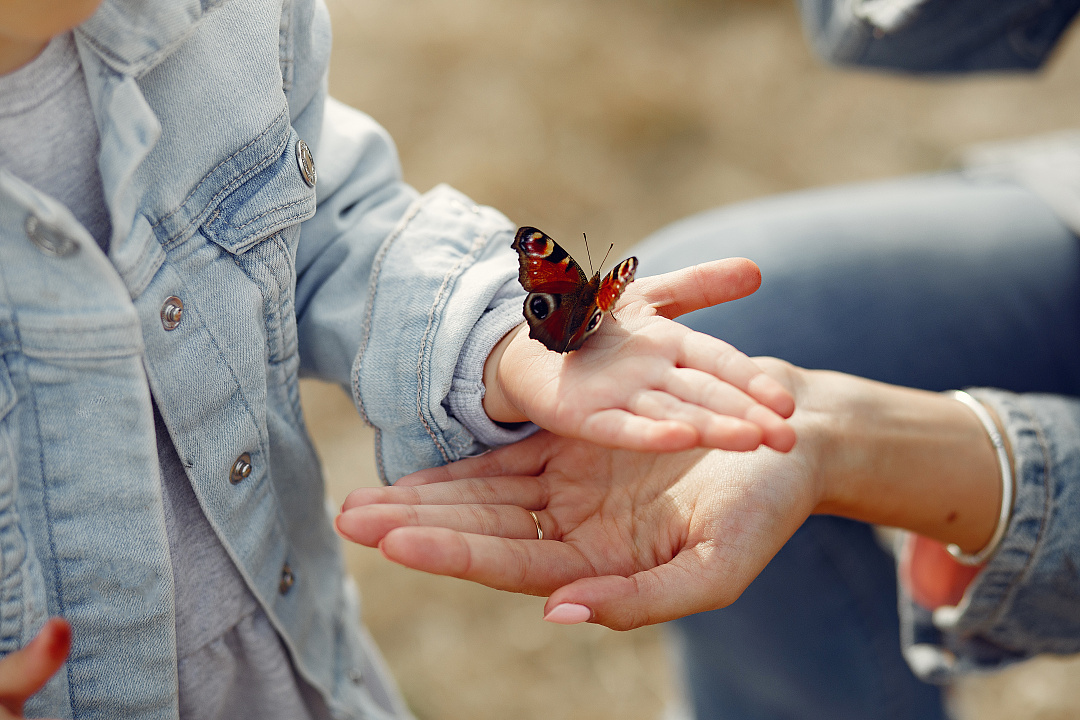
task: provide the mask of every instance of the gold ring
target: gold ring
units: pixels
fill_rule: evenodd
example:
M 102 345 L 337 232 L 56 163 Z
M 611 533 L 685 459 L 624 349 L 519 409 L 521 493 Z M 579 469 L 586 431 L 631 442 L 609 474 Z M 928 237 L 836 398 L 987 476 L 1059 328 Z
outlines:
M 528 511 L 534 521 L 537 533 L 538 540 L 544 540 L 544 534 L 541 525 L 537 516 L 534 511 Z

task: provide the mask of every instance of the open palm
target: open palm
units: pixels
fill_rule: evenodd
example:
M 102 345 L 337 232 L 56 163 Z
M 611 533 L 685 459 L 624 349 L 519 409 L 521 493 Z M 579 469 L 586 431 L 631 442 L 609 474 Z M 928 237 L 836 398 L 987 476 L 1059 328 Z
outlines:
M 497 381 L 484 405 L 494 419 L 528 419 L 557 434 L 590 440 L 605 446 L 658 451 L 675 451 L 699 446 L 749 451 L 763 444 L 785 452 L 795 444 L 795 434 L 784 420 L 795 408 L 790 393 L 737 349 L 718 339 L 689 329 L 673 319 L 688 312 L 746 296 L 760 284 L 760 272 L 750 260 L 736 258 L 710 262 L 663 275 L 643 278 L 628 286 L 616 311 L 617 322 L 608 317 L 581 350 L 566 354 L 549 351 L 539 342 L 528 338 L 528 326 L 520 326 L 499 349 Z
M 587 619 L 617 629 L 628 629 L 731 604 L 816 506 L 813 482 L 797 454 L 782 455 L 766 448 L 749 454 L 698 450 L 666 455 L 605 449 L 589 443 L 543 434 L 477 458 L 407 476 L 394 487 L 359 489 L 349 496 L 337 521 L 338 532 L 350 540 L 379 548 L 387 558 L 416 569 L 475 581 L 498 589 L 549 596 L 545 613 L 565 603 L 589 608 Z M 535 512 L 545 538 L 539 541 L 531 511 Z

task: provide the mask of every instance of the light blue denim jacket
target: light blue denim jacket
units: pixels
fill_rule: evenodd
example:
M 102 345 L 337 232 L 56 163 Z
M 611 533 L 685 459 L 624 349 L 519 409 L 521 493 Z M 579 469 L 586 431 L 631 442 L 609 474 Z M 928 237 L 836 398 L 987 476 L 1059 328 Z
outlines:
M 27 709 L 54 718 L 168 718 L 176 714 L 176 661 L 170 560 L 159 481 L 151 393 L 210 522 L 292 654 L 299 673 L 323 693 L 337 718 L 379 717 L 355 671 L 366 664 L 357 638 L 357 610 L 343 575 L 338 543 L 329 523 L 318 462 L 304 428 L 298 397 L 298 374 L 308 373 L 350 386 L 362 413 L 378 428 L 380 469 L 388 479 L 473 452 L 480 444 L 445 408 L 472 378 L 455 378 L 455 367 L 477 321 L 512 326 L 521 301 L 496 302 L 517 273 L 509 220 L 443 186 L 422 196 L 404 183 L 388 136 L 370 118 L 327 99 L 329 15 L 317 0 L 108 0 L 75 34 L 100 134 L 100 169 L 113 230 L 107 257 L 65 207 L 0 171 L 0 654 L 25 645 L 49 615 L 64 615 L 73 626 L 73 649 L 65 667 Z M 317 185 L 307 183 L 296 155 L 300 138 L 314 150 Z
M 1080 399 L 983 389 L 971 392 L 995 411 L 1004 424 L 1014 456 L 1015 500 L 1005 539 L 956 608 L 942 608 L 933 614 L 901 596 L 900 605 L 905 656 L 917 674 L 931 681 L 946 682 L 956 673 L 995 668 L 1042 653 L 1080 653 Z M 833 62 L 926 73 L 1035 69 L 1041 65 L 1080 8 L 1078 0 L 801 0 L 804 24 L 817 51 Z M 979 154 L 992 157 L 994 168 L 981 161 L 978 173 L 1007 174 L 1044 198 L 1076 232 L 1080 208 L 1060 205 L 1080 196 L 1080 135 L 1055 139 L 1056 162 L 1045 162 L 1048 143 L 1022 144 Z

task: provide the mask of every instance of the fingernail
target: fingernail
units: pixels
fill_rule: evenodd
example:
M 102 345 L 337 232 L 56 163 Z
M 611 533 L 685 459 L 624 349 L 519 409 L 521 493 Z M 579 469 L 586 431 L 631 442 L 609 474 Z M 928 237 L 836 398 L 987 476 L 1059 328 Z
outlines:
M 555 607 L 544 616 L 543 620 L 555 623 L 569 625 L 576 624 L 588 621 L 592 617 L 592 613 L 591 609 L 583 605 L 571 603 L 561 603 Z

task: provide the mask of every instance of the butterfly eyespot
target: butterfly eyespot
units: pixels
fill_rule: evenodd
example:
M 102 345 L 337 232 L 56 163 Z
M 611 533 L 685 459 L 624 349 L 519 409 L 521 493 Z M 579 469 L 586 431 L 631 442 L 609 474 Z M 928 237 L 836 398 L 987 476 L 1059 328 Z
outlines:
M 526 301 L 527 315 L 541 321 L 547 318 L 555 308 L 557 306 L 557 302 L 553 296 L 545 293 L 535 293 L 528 296 Z
M 536 257 L 546 257 L 552 253 L 552 247 L 548 238 L 542 233 L 536 232 L 523 240 L 522 245 L 525 252 L 529 255 Z
M 596 309 L 588 322 L 585 331 L 586 336 L 596 331 L 600 325 L 603 318 L 603 313 L 600 309 Z

